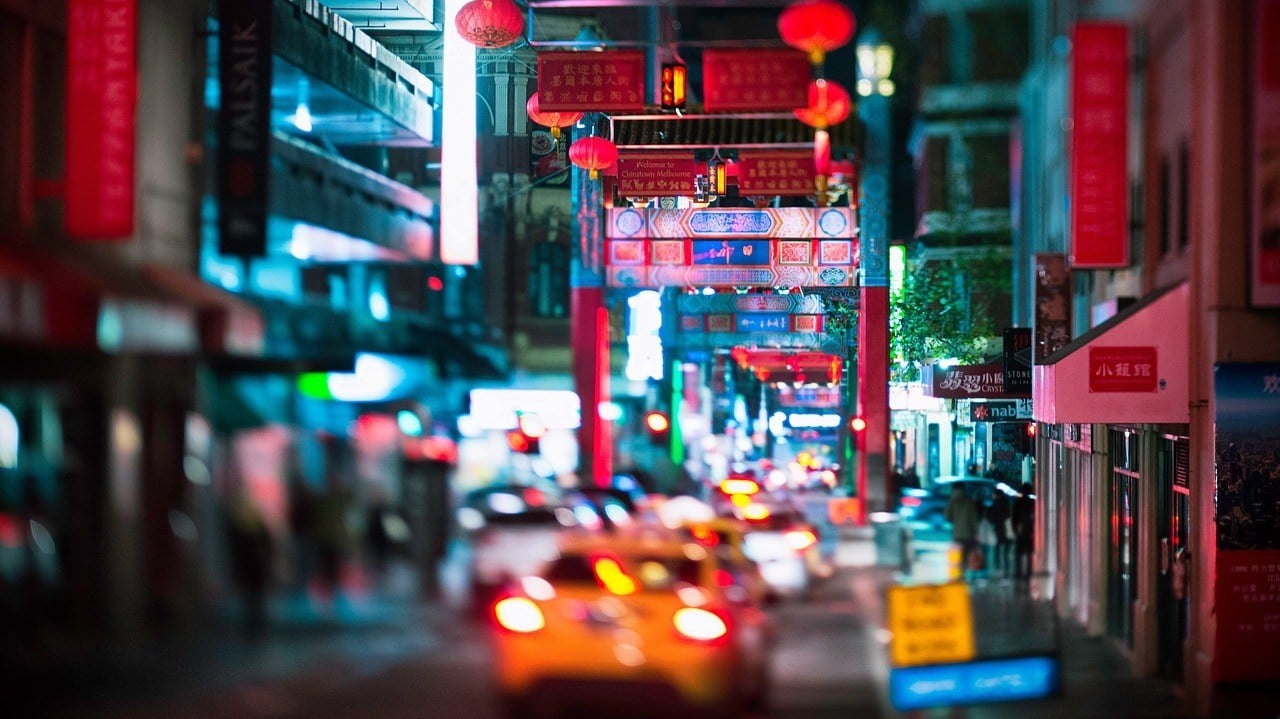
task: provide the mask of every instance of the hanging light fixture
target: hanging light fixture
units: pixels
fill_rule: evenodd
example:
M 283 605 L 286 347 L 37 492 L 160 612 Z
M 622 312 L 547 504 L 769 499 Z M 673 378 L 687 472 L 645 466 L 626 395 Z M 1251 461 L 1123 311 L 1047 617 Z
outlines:
M 569 159 L 575 165 L 589 171 L 589 179 L 594 180 L 598 179 L 600 171 L 613 165 L 618 160 L 618 153 L 616 145 L 606 138 L 593 136 L 578 139 L 569 148 Z
M 808 92 L 808 106 L 794 110 L 795 116 L 805 124 L 815 128 L 814 153 L 815 179 L 819 202 L 825 205 L 825 195 L 828 183 L 827 178 L 830 173 L 830 138 L 826 128 L 847 119 L 852 109 L 852 100 L 848 92 L 839 84 L 824 78 L 811 81 Z
M 524 33 L 525 21 L 522 11 L 512 0 L 472 0 L 459 9 L 454 19 L 455 25 L 460 36 L 470 44 L 483 48 L 499 48 L 512 44 Z
M 562 128 L 571 126 L 583 118 L 584 112 L 564 112 L 552 111 L 544 112 L 540 110 L 538 93 L 536 92 L 527 100 L 526 107 L 529 118 L 535 123 L 549 128 L 553 139 L 558 140 L 561 135 Z
M 777 25 L 780 37 L 790 46 L 807 53 L 812 64 L 817 67 L 822 64 L 827 52 L 842 47 L 852 39 L 857 24 L 852 11 L 836 0 L 800 0 L 786 7 L 778 17 Z

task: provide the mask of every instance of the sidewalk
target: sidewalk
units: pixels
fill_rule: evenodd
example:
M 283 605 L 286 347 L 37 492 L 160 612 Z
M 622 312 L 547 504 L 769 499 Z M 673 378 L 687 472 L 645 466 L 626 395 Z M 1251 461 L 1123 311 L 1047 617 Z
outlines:
M 1088 636 L 1082 627 L 1069 620 L 1058 619 L 1048 601 L 1017 591 L 1012 580 L 996 579 L 977 580 L 970 584 L 970 602 L 974 621 L 976 660 L 1023 654 L 1057 655 L 1061 689 L 1058 695 L 1036 700 L 897 711 L 890 704 L 888 694 L 888 639 L 884 601 L 889 586 L 936 580 L 936 576 L 916 577 L 885 561 L 877 565 L 873 528 L 842 528 L 837 564 L 854 570 L 854 591 L 859 604 L 877 626 L 884 649 L 875 658 L 886 681 L 881 690 L 881 709 L 886 718 L 907 717 L 914 719 L 1019 719 L 1032 716 L 1036 719 L 1191 719 L 1193 715 L 1178 684 L 1164 679 L 1136 676 L 1128 659 L 1109 637 Z M 1280 715 L 1280 695 L 1256 687 L 1235 693 L 1216 704 L 1215 719 L 1277 719 Z M 924 560 L 913 565 L 926 572 L 937 567 Z

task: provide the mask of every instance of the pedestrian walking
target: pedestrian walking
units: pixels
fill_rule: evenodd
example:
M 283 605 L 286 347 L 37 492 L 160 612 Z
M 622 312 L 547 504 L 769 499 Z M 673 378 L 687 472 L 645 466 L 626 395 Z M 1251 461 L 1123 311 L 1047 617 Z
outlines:
M 233 578 L 241 595 L 243 618 L 242 626 L 245 640 L 252 643 L 260 642 L 265 636 L 268 621 L 267 600 L 270 584 L 274 545 L 273 537 L 261 510 L 243 486 L 238 486 L 226 506 L 228 534 L 228 547 Z
M 968 495 L 960 484 L 952 486 L 952 491 L 944 512 L 944 517 L 952 526 L 952 541 L 960 547 L 963 576 L 967 579 L 975 561 L 974 556 L 981 557 L 977 541 L 979 518 L 979 512 L 975 501 Z
M 1012 558 L 1012 551 L 1014 538 L 1011 524 L 1012 508 L 1009 497 L 1004 491 L 997 489 L 992 502 L 987 509 L 987 517 L 991 523 L 995 534 L 995 543 L 992 566 L 993 574 L 1003 577 L 1012 577 L 1013 573 Z
M 1033 488 L 1031 482 L 1023 482 L 1020 494 L 1012 503 L 1011 518 L 1014 535 L 1015 554 L 1014 559 L 1014 571 L 1019 590 L 1028 590 L 1031 573 L 1033 544 L 1034 540 L 1034 518 L 1035 512 Z

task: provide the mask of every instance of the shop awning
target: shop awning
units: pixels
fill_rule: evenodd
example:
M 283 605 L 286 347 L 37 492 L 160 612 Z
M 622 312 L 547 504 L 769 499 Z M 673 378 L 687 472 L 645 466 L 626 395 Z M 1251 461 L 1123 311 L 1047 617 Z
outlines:
M 1050 424 L 1083 423 L 1189 423 L 1189 348 L 1187 329 L 1189 322 L 1189 287 L 1185 282 L 1140 301 L 1066 345 L 1033 368 L 1034 419 Z

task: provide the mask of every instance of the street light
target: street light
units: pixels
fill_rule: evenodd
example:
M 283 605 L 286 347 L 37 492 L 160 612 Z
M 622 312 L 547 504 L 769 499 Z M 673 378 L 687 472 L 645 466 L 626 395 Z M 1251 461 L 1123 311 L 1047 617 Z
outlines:
M 889 79 L 892 69 L 894 52 L 892 46 L 880 41 L 874 31 L 868 30 L 864 35 L 863 40 L 856 47 L 859 76 L 856 87 L 858 94 L 865 97 L 873 95 L 892 96 L 895 90 L 894 82 Z

